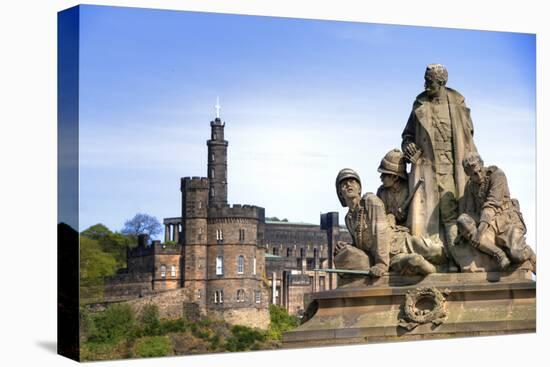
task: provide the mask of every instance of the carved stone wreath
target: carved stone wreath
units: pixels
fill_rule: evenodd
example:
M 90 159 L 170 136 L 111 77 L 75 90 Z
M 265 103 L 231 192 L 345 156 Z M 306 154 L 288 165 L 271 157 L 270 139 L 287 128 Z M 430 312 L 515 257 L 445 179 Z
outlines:
M 406 294 L 402 312 L 403 318 L 400 319 L 398 325 L 408 330 L 412 330 L 418 325 L 431 322 L 435 326 L 440 325 L 445 319 L 447 315 L 446 304 L 446 296 L 450 295 L 450 290 L 447 289 L 440 291 L 434 287 L 424 287 L 409 291 Z

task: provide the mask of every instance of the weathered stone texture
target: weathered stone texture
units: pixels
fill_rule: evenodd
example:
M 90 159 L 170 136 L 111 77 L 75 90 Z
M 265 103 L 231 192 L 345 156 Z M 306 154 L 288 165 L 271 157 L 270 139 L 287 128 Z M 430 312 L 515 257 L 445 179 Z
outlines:
M 359 281 L 331 291 L 312 294 L 312 300 L 318 304 L 318 309 L 313 317 L 296 329 L 284 334 L 284 345 L 288 347 L 296 347 L 373 342 L 440 338 L 461 336 L 496 335 L 513 333 L 534 332 L 536 327 L 536 288 L 529 271 L 517 270 L 514 272 L 491 275 L 492 281 L 487 280 L 487 274 L 479 273 L 431 274 L 413 284 L 405 285 L 412 280 L 403 276 L 401 281 L 386 276 L 366 287 Z M 442 305 L 447 313 L 441 324 L 421 323 L 409 330 L 399 325 L 404 316 L 404 305 L 407 292 L 417 290 L 423 287 L 431 287 L 447 294 Z
M 184 304 L 189 301 L 189 290 L 182 288 L 161 292 L 128 301 L 128 303 L 137 314 L 141 314 L 144 306 L 152 304 L 157 306 L 159 311 L 159 317 L 173 319 L 179 318 L 183 316 L 184 308 Z
M 270 322 L 270 318 L 268 310 L 264 307 L 260 308 L 255 308 L 229 309 L 221 311 L 216 310 L 209 313 L 218 318 L 222 319 L 231 324 L 235 324 L 242 325 L 254 328 L 267 329 Z

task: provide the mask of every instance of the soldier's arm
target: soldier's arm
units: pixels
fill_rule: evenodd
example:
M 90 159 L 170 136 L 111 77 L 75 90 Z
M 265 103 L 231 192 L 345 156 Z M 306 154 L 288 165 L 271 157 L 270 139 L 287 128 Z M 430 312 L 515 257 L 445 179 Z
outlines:
M 503 205 L 505 196 L 507 195 L 509 191 L 506 177 L 503 171 L 497 169 L 486 179 L 489 179 L 489 186 L 488 190 L 487 197 L 483 205 L 480 220 L 480 222 L 486 222 L 488 225 L 492 220 L 495 214 Z
M 370 229 L 373 240 L 372 248 L 372 253 L 374 260 L 374 267 L 378 268 L 373 273 L 380 272 L 374 275 L 381 275 L 387 272 L 389 268 L 389 252 L 391 236 L 391 229 L 387 221 L 384 206 L 381 200 L 373 194 L 368 194 L 364 197 L 364 201 L 367 214 L 367 225 Z
M 468 181 L 465 186 L 464 195 L 460 199 L 463 203 L 463 208 L 464 212 L 474 219 L 477 223 L 479 220 L 480 213 L 476 211 L 472 186 L 472 182 Z
M 416 140 L 416 116 L 414 112 L 416 106 L 416 102 L 412 110 L 405 127 L 402 133 L 402 139 L 401 150 L 405 153 L 407 153 L 407 147 L 412 143 L 414 144 Z

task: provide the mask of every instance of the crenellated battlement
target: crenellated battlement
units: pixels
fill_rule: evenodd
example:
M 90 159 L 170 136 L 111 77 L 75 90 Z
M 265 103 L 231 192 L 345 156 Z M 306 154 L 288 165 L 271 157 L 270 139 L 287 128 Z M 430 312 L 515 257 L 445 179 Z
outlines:
M 212 206 L 208 208 L 208 219 L 213 218 L 212 219 L 225 217 L 228 218 L 242 218 L 255 219 L 260 221 L 264 221 L 265 215 L 265 209 L 257 206 L 244 204 L 245 205 L 237 204 L 230 205 Z
M 184 191 L 187 189 L 209 189 L 209 181 L 207 177 L 202 177 L 195 176 L 191 177 L 185 177 L 181 178 L 181 190 Z
M 127 249 L 127 255 L 129 258 L 136 257 L 140 257 L 149 256 L 154 254 L 154 250 L 153 246 L 138 246 L 136 247 Z
M 182 248 L 181 244 L 170 243 L 166 244 L 159 241 L 153 241 L 153 243 L 149 245 L 142 246 L 138 245 L 137 247 L 132 248 L 128 248 L 127 255 L 129 258 L 156 255 L 181 254 Z

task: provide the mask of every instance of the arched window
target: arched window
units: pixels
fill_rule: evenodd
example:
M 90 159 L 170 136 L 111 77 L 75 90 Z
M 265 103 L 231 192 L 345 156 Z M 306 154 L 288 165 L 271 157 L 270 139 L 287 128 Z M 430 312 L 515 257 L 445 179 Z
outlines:
M 305 250 L 304 248 L 300 248 L 300 257 L 303 258 L 305 257 Z
M 237 302 L 244 302 L 245 300 L 245 293 L 244 289 L 238 289 L 237 292 Z
M 237 260 L 237 273 L 239 274 L 243 274 L 244 272 L 244 256 L 240 255 Z
M 288 248 L 286 250 L 286 256 L 289 257 L 291 256 L 291 250 L 292 249 Z
M 223 303 L 223 290 L 218 290 L 213 293 L 213 302 L 216 303 Z

